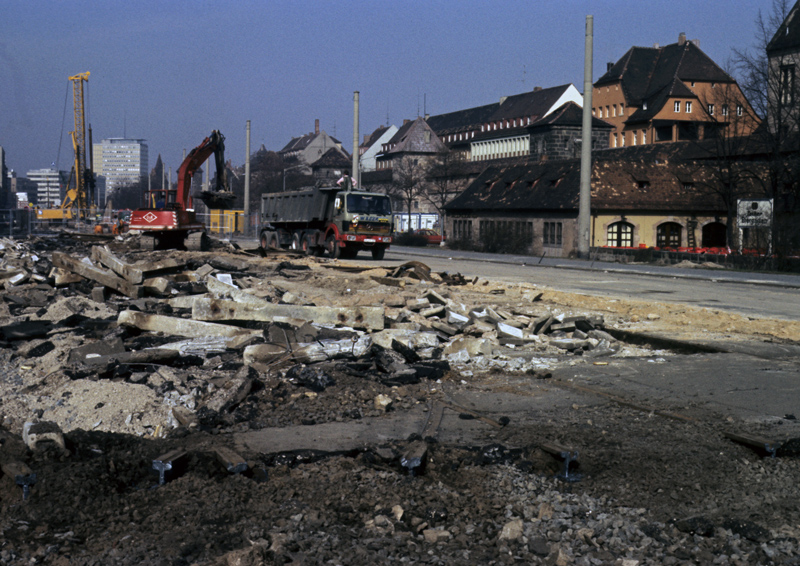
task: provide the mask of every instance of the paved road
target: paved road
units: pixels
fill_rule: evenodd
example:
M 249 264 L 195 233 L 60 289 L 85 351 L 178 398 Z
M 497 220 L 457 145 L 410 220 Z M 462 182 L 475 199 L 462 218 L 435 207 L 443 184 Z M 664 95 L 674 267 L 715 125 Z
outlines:
M 508 281 L 524 281 L 565 291 L 595 295 L 679 303 L 736 312 L 744 315 L 792 320 L 800 320 L 800 276 L 787 274 L 755 273 L 716 269 L 693 269 L 549 258 L 484 254 L 428 248 L 407 248 L 392 246 L 382 264 L 395 265 L 399 262 L 414 260 L 421 261 L 436 271 L 458 272 L 467 277 L 487 277 Z

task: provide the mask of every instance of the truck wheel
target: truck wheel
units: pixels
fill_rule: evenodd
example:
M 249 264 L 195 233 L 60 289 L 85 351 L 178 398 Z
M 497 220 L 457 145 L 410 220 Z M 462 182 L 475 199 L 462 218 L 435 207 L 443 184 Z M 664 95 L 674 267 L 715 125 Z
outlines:
M 292 237 L 291 244 L 291 249 L 297 251 L 301 250 L 301 235 L 299 232 L 295 232 Z
M 272 249 L 281 249 L 279 238 L 276 232 L 275 234 L 272 234 L 269 240 L 269 247 Z
M 374 246 L 371 251 L 373 260 L 379 261 L 384 259 L 386 248 L 383 246 Z
M 306 256 L 314 256 L 314 243 L 311 235 L 306 235 L 302 240 L 301 248 L 303 252 L 304 252 Z
M 259 239 L 260 248 L 263 250 L 267 250 L 269 245 L 268 238 L 268 233 L 263 231 L 260 235 L 260 241 Z
M 326 247 L 329 254 L 331 258 L 338 259 L 341 257 L 341 248 L 338 241 L 334 236 L 330 236 L 326 241 Z

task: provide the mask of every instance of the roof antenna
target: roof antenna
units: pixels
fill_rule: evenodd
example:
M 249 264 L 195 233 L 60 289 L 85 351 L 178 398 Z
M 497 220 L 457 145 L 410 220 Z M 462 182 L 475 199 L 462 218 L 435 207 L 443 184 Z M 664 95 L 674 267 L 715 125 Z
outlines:
M 126 130 L 126 110 L 124 111 L 123 132 L 123 138 L 126 139 L 127 139 Z

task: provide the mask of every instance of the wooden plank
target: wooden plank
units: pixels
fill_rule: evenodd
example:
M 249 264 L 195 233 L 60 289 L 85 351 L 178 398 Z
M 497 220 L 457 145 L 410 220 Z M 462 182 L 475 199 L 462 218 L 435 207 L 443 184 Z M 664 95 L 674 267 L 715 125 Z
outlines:
M 198 299 L 193 303 L 192 318 L 199 321 L 214 321 L 231 320 L 271 322 L 275 320 L 296 319 L 326 325 L 336 325 L 373 330 L 383 330 L 385 308 L 360 306 L 337 308 L 339 307 L 315 307 L 307 306 L 267 304 L 260 307 L 229 300 L 215 299 Z
M 66 254 L 59 252 L 53 252 L 52 257 L 52 262 L 55 267 L 61 268 L 78 274 L 85 278 L 95 281 L 105 286 L 115 290 L 131 298 L 141 298 L 145 295 L 143 287 L 133 284 L 119 277 L 112 272 L 88 265 Z

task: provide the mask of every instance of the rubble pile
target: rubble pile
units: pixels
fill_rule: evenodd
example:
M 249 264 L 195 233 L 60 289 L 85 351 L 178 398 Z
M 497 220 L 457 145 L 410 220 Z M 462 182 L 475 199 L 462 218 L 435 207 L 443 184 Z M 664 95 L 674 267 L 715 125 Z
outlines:
M 591 358 L 618 354 L 623 346 L 605 331 L 602 315 L 567 316 L 539 306 L 542 294 L 532 286 L 519 286 L 514 306 L 493 303 L 466 304 L 463 291 L 468 288 L 484 299 L 504 297 L 505 289 L 451 277 L 455 288 L 417 262 L 380 274 L 349 274 L 340 297 L 319 291 L 342 277 L 299 262 L 283 261 L 272 267 L 246 256 L 150 255 L 131 263 L 105 246 L 92 246 L 85 255 L 55 251 L 41 257 L 23 245 L 7 242 L 6 273 L 5 316 L 0 327 L 8 376 L 20 386 L 7 393 L 3 408 L 6 426 L 19 427 L 32 416 L 55 422 L 66 431 L 77 428 L 153 436 L 184 425 L 225 426 L 245 420 L 253 427 L 376 415 L 376 399 L 385 388 L 418 386 L 422 383 L 494 369 L 535 374 L 557 364 L 564 355 Z M 326 413 L 291 417 L 276 409 L 294 387 L 317 393 L 342 380 L 361 381 L 362 407 L 339 414 Z M 236 414 L 236 408 L 246 400 L 270 408 L 256 421 Z M 52 388 L 53 395 L 42 396 L 40 387 Z M 93 400 L 98 407 L 86 412 L 84 405 Z
M 624 357 L 668 355 L 618 341 L 605 313 L 572 311 L 548 302 L 547 292 L 531 284 L 503 284 L 432 271 L 418 261 L 384 269 L 279 253 L 265 259 L 217 242 L 214 252 L 141 252 L 116 238 L 85 245 L 73 240 L 0 241 L 0 470 L 0 564 L 374 564 L 378 563 L 595 565 L 600 564 L 796 564 L 799 515 L 791 503 L 798 477 L 791 460 L 761 461 L 743 446 L 725 447 L 725 459 L 708 430 L 698 423 L 656 422 L 633 407 L 571 404 L 548 407 L 519 421 L 489 417 L 454 402 L 454 392 L 508 387 L 513 380 L 550 384 L 556 369 L 584 364 L 605 364 Z M 436 438 L 436 428 L 446 410 L 492 441 L 465 447 Z M 280 431 L 291 438 L 312 437 L 317 449 L 257 450 L 253 438 L 267 445 Z M 578 451 L 557 441 L 580 438 L 608 458 L 579 464 Z M 372 443 L 354 440 L 345 449 L 324 434 L 332 430 L 371 432 Z M 410 434 L 387 434 L 383 427 L 408 414 L 424 425 Z M 737 485 L 758 485 L 770 495 L 753 492 L 744 506 Z M 676 485 L 661 489 L 667 469 Z

